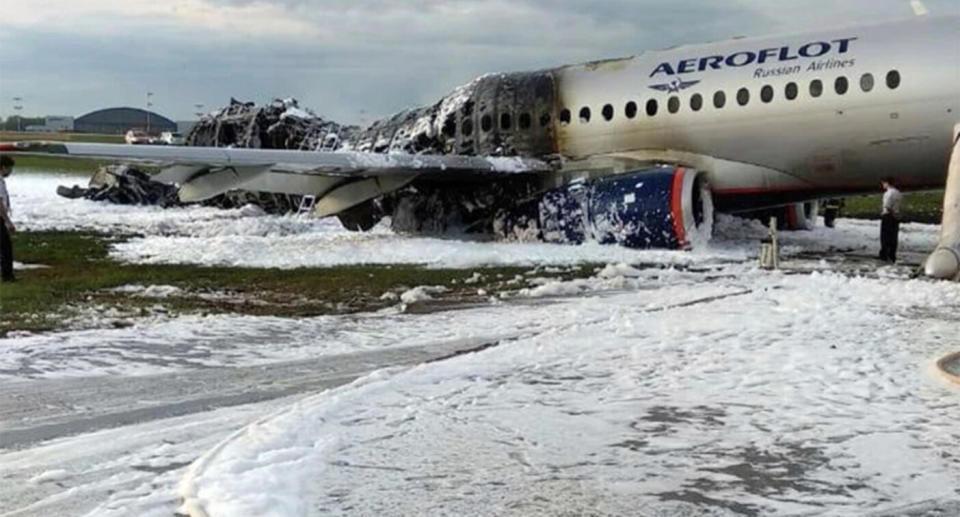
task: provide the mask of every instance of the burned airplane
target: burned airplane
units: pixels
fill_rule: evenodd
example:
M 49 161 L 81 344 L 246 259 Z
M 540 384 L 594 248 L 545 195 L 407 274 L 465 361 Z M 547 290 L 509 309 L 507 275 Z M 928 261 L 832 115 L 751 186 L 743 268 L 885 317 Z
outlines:
M 208 146 L 177 147 L 66 143 L 4 144 L 2 149 L 153 162 L 163 169 L 155 179 L 177 186 L 181 201 L 203 200 L 234 189 L 313 196 L 318 216 L 337 216 L 346 228 L 363 232 L 387 216 L 396 231 L 426 233 L 466 232 L 508 238 L 536 237 L 549 242 L 578 243 L 588 239 L 634 247 L 686 248 L 698 235 L 709 234 L 713 211 L 735 213 L 777 207 L 789 211 L 792 226 L 806 226 L 814 215 L 810 204 L 817 199 L 876 191 L 880 177 L 896 176 L 905 189 L 943 188 L 953 127 L 960 119 L 960 18 L 923 16 L 908 20 L 789 36 L 741 39 L 679 47 L 622 58 L 537 71 L 485 75 L 458 89 L 431 106 L 405 111 L 348 134 L 332 129 L 314 139 L 313 144 L 296 150 L 226 147 L 210 126 L 194 141 Z

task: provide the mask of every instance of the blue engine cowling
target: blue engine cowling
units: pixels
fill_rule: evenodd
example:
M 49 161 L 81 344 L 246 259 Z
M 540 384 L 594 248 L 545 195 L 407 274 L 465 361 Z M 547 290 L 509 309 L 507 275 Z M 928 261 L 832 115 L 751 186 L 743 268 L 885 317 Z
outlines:
M 618 244 L 633 248 L 665 248 L 674 249 L 688 247 L 694 234 L 709 234 L 712 223 L 712 200 L 703 174 L 698 171 L 675 167 L 656 167 L 648 169 L 579 182 L 545 192 L 537 199 L 535 215 L 530 205 L 521 210 L 527 214 L 527 220 L 535 217 L 541 239 L 548 242 L 578 244 L 590 239 L 605 244 Z M 510 220 L 522 220 L 523 216 L 516 216 Z

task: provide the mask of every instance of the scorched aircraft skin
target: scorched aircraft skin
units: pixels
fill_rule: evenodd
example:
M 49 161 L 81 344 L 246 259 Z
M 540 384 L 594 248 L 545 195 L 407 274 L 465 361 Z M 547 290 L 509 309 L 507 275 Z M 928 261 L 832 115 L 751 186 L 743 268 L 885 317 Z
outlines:
M 709 227 L 710 211 L 739 212 L 800 203 L 821 198 L 876 191 L 880 177 L 895 176 L 906 189 L 942 188 L 960 104 L 960 18 L 923 16 L 901 21 L 786 36 L 741 39 L 685 46 L 628 57 L 538 71 L 487 75 L 459 88 L 434 105 L 404 112 L 377 122 L 336 152 L 35 143 L 4 145 L 5 149 L 156 162 L 164 169 L 158 179 L 179 185 L 182 200 L 204 199 L 234 188 L 316 196 L 318 215 L 338 215 L 347 228 L 366 229 L 387 214 L 397 230 L 428 232 L 457 228 L 508 236 L 531 235 L 553 242 L 579 242 L 588 238 L 638 247 L 685 247 L 690 234 Z

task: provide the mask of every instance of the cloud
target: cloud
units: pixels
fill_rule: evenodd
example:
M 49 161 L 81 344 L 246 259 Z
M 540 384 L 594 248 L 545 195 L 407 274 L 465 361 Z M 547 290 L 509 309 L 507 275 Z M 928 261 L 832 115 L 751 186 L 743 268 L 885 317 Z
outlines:
M 613 0 L 602 2 L 575 0 L 322 0 L 166 0 L 12 2 L 4 0 L 0 60 L 0 112 L 9 112 L 8 97 L 24 96 L 25 112 L 77 114 L 112 105 L 144 105 L 146 90 L 154 91 L 156 110 L 173 118 L 188 118 L 199 102 L 210 108 L 225 104 L 230 96 L 263 102 L 275 96 L 294 96 L 307 106 L 336 119 L 350 121 L 384 115 L 403 108 L 434 101 L 450 89 L 482 73 L 548 67 L 566 63 L 633 54 L 683 43 L 815 28 L 911 15 L 906 0 L 849 0 L 842 2 L 743 0 Z M 933 12 L 960 11 L 953 0 L 928 0 Z

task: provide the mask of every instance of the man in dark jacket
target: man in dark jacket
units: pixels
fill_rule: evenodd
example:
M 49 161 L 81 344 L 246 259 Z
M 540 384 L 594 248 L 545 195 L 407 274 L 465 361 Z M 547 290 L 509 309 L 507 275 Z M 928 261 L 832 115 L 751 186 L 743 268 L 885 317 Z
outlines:
M 10 202 L 5 180 L 13 171 L 14 161 L 9 155 L 0 155 L 0 282 L 11 282 L 15 281 L 13 269 L 13 255 L 11 235 L 16 230 L 11 218 Z

